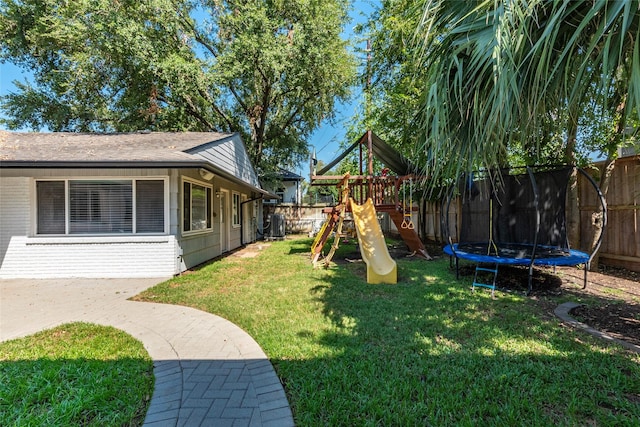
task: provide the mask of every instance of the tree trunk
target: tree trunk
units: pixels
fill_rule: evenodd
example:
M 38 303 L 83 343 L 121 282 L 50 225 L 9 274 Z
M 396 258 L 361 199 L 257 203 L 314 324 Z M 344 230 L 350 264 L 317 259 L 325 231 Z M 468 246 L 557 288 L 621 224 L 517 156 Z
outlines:
M 580 237 L 580 215 L 577 179 L 578 171 L 574 170 L 569 178 L 567 190 L 566 211 L 567 237 L 571 247 L 579 248 L 581 244 Z M 576 164 L 575 154 L 575 150 L 578 126 L 577 119 L 573 114 L 569 114 L 567 126 L 567 141 L 565 151 L 565 159 L 568 164 Z
M 615 162 L 620 145 L 623 140 L 623 133 L 625 126 L 625 118 L 624 111 L 626 103 L 626 96 L 622 95 L 619 90 L 616 90 L 614 99 L 618 100 L 617 104 L 615 124 L 615 129 L 606 145 L 607 149 L 607 157 L 601 171 L 600 190 L 605 200 L 607 196 L 611 177 L 615 167 Z M 600 234 L 604 232 L 603 213 L 602 206 L 593 215 L 594 231 L 594 236 L 591 243 L 590 252 L 593 253 L 598 241 Z M 590 271 L 597 271 L 599 266 L 599 251 L 594 256 L 591 262 Z
M 610 156 L 608 156 L 601 171 L 600 190 L 605 199 L 607 195 L 611 177 L 615 167 L 615 159 Z M 589 247 L 591 253 L 595 250 L 599 237 L 604 231 L 603 211 L 601 206 L 592 216 L 592 224 L 594 228 L 594 232 L 590 248 Z M 599 250 L 592 259 L 590 266 L 590 271 L 597 271 L 599 267 Z

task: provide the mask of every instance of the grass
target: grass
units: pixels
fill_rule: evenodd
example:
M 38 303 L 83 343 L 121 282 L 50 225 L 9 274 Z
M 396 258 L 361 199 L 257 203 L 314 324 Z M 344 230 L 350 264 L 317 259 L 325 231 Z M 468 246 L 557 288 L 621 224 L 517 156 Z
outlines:
M 249 332 L 269 355 L 287 391 L 297 426 L 333 425 L 529 425 L 533 426 L 616 425 L 638 425 L 640 414 L 640 357 L 564 326 L 531 298 L 500 292 L 494 301 L 488 291 L 469 292 L 469 277 L 456 280 L 445 259 L 430 262 L 398 260 L 399 283 L 395 285 L 367 285 L 363 263 L 350 263 L 313 271 L 308 258 L 311 239 L 275 242 L 254 259 L 229 257 L 150 289 L 139 297 L 151 301 L 188 305 L 225 317 Z M 354 249 L 353 244 L 340 247 L 343 256 Z
M 125 333 L 114 328 L 82 323 L 71 323 L 27 337 L 0 343 L 0 426 L 135 426 L 142 425 L 153 389 L 153 364 L 142 344 Z

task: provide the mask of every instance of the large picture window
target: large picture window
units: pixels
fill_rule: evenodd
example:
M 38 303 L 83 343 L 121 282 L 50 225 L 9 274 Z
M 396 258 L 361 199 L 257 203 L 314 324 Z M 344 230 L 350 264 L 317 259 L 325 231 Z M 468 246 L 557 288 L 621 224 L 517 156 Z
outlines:
M 36 181 L 37 205 L 37 235 L 57 234 L 121 234 L 144 233 L 165 233 L 165 180 L 125 180 L 78 180 Z
M 133 233 L 132 211 L 133 196 L 132 194 L 132 181 L 69 181 L 69 201 L 70 205 L 69 216 L 69 234 Z
M 185 180 L 183 183 L 183 232 L 210 230 L 212 227 L 212 216 L 211 212 L 212 196 L 212 187 Z

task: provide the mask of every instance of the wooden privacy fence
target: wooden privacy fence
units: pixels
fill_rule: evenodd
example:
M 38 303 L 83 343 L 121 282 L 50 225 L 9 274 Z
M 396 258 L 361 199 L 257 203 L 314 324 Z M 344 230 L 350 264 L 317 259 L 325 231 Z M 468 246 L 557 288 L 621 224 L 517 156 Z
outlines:
M 640 272 L 640 156 L 632 156 L 617 159 L 606 197 L 608 212 L 608 223 L 599 252 L 600 262 L 607 265 L 621 267 Z M 578 184 L 580 223 L 580 242 L 571 242 L 572 246 L 588 251 L 594 232 L 593 224 L 599 205 L 597 195 L 592 186 L 582 174 L 578 174 Z M 446 201 L 430 202 L 423 200 L 420 205 L 419 232 L 422 240 L 446 243 L 447 235 L 444 229 L 443 213 L 447 210 Z M 451 235 L 454 240 L 459 228 L 460 201 L 455 199 L 451 201 L 448 217 Z
M 600 262 L 607 265 L 623 267 L 635 271 L 640 271 L 640 155 L 617 159 L 606 197 L 608 212 L 608 223 L 599 253 L 600 257 Z M 591 236 L 593 227 L 591 225 L 593 213 L 598 202 L 593 193 L 587 186 L 586 180 L 581 180 L 579 185 L 581 236 Z M 585 247 L 584 237 L 581 246 Z

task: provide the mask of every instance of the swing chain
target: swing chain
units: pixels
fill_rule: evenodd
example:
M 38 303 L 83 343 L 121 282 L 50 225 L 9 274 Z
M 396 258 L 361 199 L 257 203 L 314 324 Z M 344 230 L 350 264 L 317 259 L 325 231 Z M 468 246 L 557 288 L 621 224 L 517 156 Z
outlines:
M 412 220 L 413 202 L 412 196 L 413 192 L 412 185 L 412 177 L 409 180 L 409 189 L 410 195 L 409 193 L 410 200 L 408 213 L 407 214 L 406 183 L 403 183 L 403 220 L 400 228 L 407 229 L 414 229 L 414 225 Z

